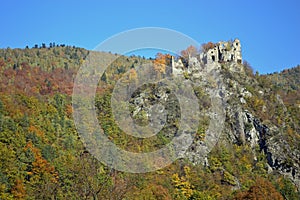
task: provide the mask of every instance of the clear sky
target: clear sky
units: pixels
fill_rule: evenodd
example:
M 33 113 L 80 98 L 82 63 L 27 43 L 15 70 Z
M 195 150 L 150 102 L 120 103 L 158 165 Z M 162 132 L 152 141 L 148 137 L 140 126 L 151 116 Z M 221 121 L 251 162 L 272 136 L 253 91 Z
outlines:
M 105 0 L 58 0 L 45 1 L 23 0 L 1 0 L 1 13 L 0 48 L 24 48 L 27 44 L 30 48 L 36 44 L 55 42 L 60 44 L 73 45 L 89 49 L 93 49 L 102 41 L 115 34 L 129 29 L 145 27 L 161 27 L 173 29 L 191 37 L 201 44 L 210 41 L 215 42 L 239 38 L 242 44 L 243 58 L 251 64 L 253 68 L 261 73 L 274 72 L 300 64 L 300 0 L 294 0 L 207 0 L 203 1 L 199 0 L 175 0 L 171 1 L 163 0 Z

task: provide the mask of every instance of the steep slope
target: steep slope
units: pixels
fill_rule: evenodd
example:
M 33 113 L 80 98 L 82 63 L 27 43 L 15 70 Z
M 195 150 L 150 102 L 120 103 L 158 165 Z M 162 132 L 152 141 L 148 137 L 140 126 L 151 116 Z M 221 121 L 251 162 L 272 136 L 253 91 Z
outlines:
M 233 145 L 249 146 L 252 150 L 253 154 L 253 164 L 258 163 L 256 152 L 263 152 L 269 167 L 267 173 L 276 173 L 278 172 L 291 179 L 298 188 L 300 187 L 300 136 L 298 130 L 299 119 L 294 116 L 297 110 L 288 109 L 280 95 L 280 91 L 272 89 L 279 86 L 273 84 L 267 85 L 266 80 L 269 84 L 272 78 L 263 76 L 259 77 L 248 72 L 252 71 L 248 69 L 244 65 L 233 62 L 227 62 L 223 63 L 213 62 L 204 66 L 198 60 L 196 57 L 191 57 L 186 61 L 178 61 L 181 63 L 189 63 L 180 73 L 176 72 L 176 76 L 181 76 L 191 81 L 195 84 L 196 88 L 205 91 L 206 95 L 210 97 L 210 106 L 217 99 L 221 98 L 223 101 L 223 106 L 226 116 L 224 127 L 221 131 L 217 127 L 223 127 L 220 114 L 210 109 L 205 109 L 201 111 L 207 113 L 207 118 L 213 119 L 216 114 L 220 118 L 215 118 L 215 120 L 210 120 L 210 124 L 201 124 L 200 126 L 206 130 L 201 132 L 206 138 L 211 135 L 215 135 L 204 141 L 200 138 L 195 140 L 186 155 L 192 163 L 210 165 L 205 155 L 211 150 L 205 143 L 218 140 L 219 143 L 223 143 L 228 148 Z M 289 87 L 288 82 L 292 79 L 296 79 L 297 74 L 292 73 L 294 77 L 283 76 L 282 81 Z M 222 131 L 221 138 L 216 133 Z M 297 85 L 297 81 L 292 81 L 292 83 Z M 286 98 L 285 94 L 282 98 Z M 203 102 L 201 104 L 203 108 Z
M 228 131 L 233 136 L 230 140 L 239 143 L 246 144 L 248 143 L 252 149 L 259 147 L 260 151 L 263 151 L 267 159 L 268 164 L 274 172 L 278 171 L 291 179 L 299 188 L 300 184 L 300 161 L 300 147 L 299 149 L 300 139 L 299 130 L 297 126 L 299 118 L 291 117 L 295 114 L 286 105 L 282 99 L 287 96 L 281 96 L 273 89 L 274 85 L 264 85 L 262 77 L 247 76 L 242 70 L 238 73 L 235 71 L 225 69 L 225 81 L 231 85 L 227 85 L 227 91 L 232 94 L 229 99 L 229 105 L 227 122 L 230 127 Z M 234 66 L 237 68 L 240 66 Z

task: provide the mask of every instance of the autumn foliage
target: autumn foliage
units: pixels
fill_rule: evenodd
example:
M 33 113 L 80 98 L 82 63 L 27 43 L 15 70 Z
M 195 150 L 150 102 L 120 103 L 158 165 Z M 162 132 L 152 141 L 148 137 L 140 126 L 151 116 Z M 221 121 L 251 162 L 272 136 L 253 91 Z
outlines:
M 171 60 L 171 56 L 170 54 L 166 54 L 158 53 L 156 56 L 156 57 L 153 63 L 154 65 L 154 70 L 159 73 L 166 73 L 166 66 L 168 66 L 170 64 Z
M 258 177 L 256 180 L 255 184 L 247 191 L 239 193 L 238 193 L 234 199 L 237 200 L 282 200 L 284 199 L 282 196 L 275 188 L 270 182 L 262 178 Z
M 179 159 L 165 168 L 157 171 L 143 174 L 131 174 L 119 172 L 104 165 L 92 156 L 85 148 L 76 130 L 73 119 L 72 95 L 73 85 L 73 80 L 79 67 L 85 62 L 86 50 L 78 48 L 56 46 L 51 48 L 17 49 L 0 49 L 0 199 L 137 199 L 176 199 L 180 200 L 205 199 L 265 199 L 282 200 L 283 196 L 287 199 L 298 199 L 298 193 L 292 182 L 287 181 L 285 177 L 267 173 L 265 155 L 261 152 L 255 152 L 258 160 L 253 160 L 253 149 L 245 145 L 239 145 L 235 144 L 224 147 L 216 145 L 208 156 L 208 166 L 192 165 L 185 159 Z M 105 75 L 100 80 L 95 99 L 96 112 L 99 122 L 105 133 L 119 147 L 128 150 L 148 150 L 157 149 L 170 140 L 161 134 L 156 135 L 162 138 L 137 139 L 123 132 L 118 127 L 113 117 L 111 109 L 111 94 L 115 84 L 122 76 L 130 84 L 140 83 L 141 77 L 135 67 L 147 63 L 152 63 L 153 67 L 147 68 L 147 74 L 156 75 L 162 75 L 167 72 L 167 68 L 171 63 L 171 55 L 158 53 L 155 60 L 149 60 L 134 56 L 130 57 L 122 56 L 118 59 L 105 71 Z M 284 96 L 283 100 L 288 106 L 285 112 L 275 103 L 276 96 L 270 92 L 269 96 L 274 102 L 254 92 L 259 90 L 246 85 L 246 89 L 252 93 L 253 97 L 246 98 L 248 107 L 259 116 L 264 107 L 267 106 L 266 118 L 274 117 L 278 124 L 285 124 L 287 137 L 298 146 L 299 120 L 300 116 L 299 107 L 299 80 L 296 76 L 291 79 L 300 68 L 272 76 L 272 80 L 277 81 L 277 88 L 272 88 Z M 197 47 L 190 46 L 181 53 L 184 58 L 198 53 Z M 208 101 L 200 89 L 194 92 L 204 105 L 209 105 Z M 267 77 L 255 77 L 260 85 L 272 83 Z M 205 138 L 205 122 L 199 129 L 196 138 Z M 153 96 L 154 84 L 144 90 L 149 96 Z M 215 44 L 209 43 L 201 47 L 205 50 L 212 48 Z M 161 166 L 162 158 L 156 158 L 156 165 Z M 287 111 L 295 123 L 287 120 Z M 283 85 L 285 89 L 278 89 Z M 281 181 L 276 181 L 279 176 Z
M 215 44 L 211 42 L 206 43 L 202 44 L 201 49 L 202 52 L 206 52 L 210 49 L 214 48 Z
M 25 151 L 29 150 L 33 153 L 34 157 L 34 161 L 30 164 L 32 164 L 32 168 L 26 173 L 28 174 L 30 178 L 38 179 L 42 177 L 40 176 L 45 176 L 49 177 L 52 182 L 56 183 L 58 179 L 58 175 L 54 168 L 48 161 L 43 158 L 41 153 L 40 150 L 33 145 L 32 142 L 28 142 L 24 149 Z
M 199 52 L 198 51 L 196 47 L 191 45 L 192 46 L 190 46 L 186 49 L 181 51 L 181 56 L 187 59 L 190 57 L 188 56 L 197 56 L 195 55 Z
M 16 179 L 15 184 L 12 190 L 12 193 L 15 199 L 24 199 L 25 195 L 26 197 L 26 192 L 24 184 L 24 180 L 18 179 Z

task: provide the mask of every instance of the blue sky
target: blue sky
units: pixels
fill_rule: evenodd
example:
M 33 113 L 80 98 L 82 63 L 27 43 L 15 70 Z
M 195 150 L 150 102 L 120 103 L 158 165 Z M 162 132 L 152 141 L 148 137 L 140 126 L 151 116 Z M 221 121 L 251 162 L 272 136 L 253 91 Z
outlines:
M 2 27 L 0 31 L 0 48 L 24 48 L 27 44 L 30 48 L 36 44 L 55 42 L 61 44 L 73 45 L 91 49 L 95 48 L 102 41 L 120 32 L 135 28 L 148 27 L 162 27 L 176 30 L 190 36 L 201 44 L 210 41 L 215 42 L 237 38 L 241 40 L 243 51 L 243 58 L 249 62 L 255 69 L 262 73 L 277 71 L 300 64 L 300 11 L 300 1 L 296 0 L 268 0 L 264 1 L 220 0 L 201 1 L 181 0 L 166 1 L 160 0 L 136 0 L 120 1 L 112 0 L 108 1 L 94 0 L 66 0 L 38 1 L 28 0 L 24 1 L 10 0 L 2 0 L 0 14 Z

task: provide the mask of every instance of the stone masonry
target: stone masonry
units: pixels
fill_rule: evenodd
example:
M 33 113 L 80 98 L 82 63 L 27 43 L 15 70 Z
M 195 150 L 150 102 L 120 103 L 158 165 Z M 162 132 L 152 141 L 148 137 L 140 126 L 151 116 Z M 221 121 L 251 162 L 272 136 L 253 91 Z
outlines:
M 239 39 L 235 39 L 234 41 L 224 42 L 222 41 L 215 44 L 214 47 L 205 52 L 200 53 L 196 58 L 200 63 L 203 67 L 204 64 L 220 63 L 227 62 L 242 63 L 241 45 Z M 172 59 L 172 74 L 176 76 L 182 74 L 185 70 L 191 71 L 188 69 L 186 69 L 181 59 L 175 60 L 173 56 Z M 193 57 L 188 59 L 194 59 L 194 57 Z

